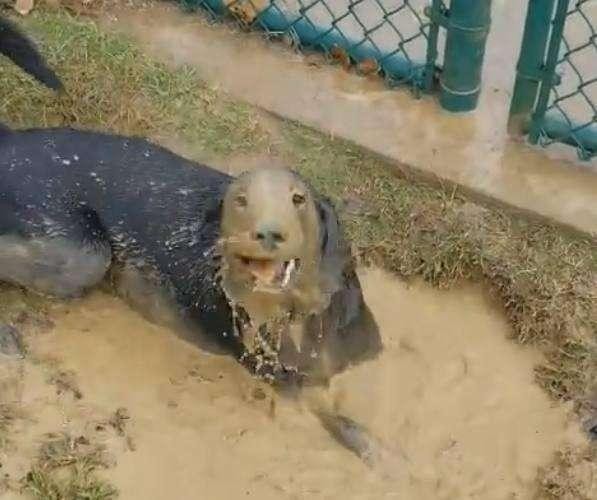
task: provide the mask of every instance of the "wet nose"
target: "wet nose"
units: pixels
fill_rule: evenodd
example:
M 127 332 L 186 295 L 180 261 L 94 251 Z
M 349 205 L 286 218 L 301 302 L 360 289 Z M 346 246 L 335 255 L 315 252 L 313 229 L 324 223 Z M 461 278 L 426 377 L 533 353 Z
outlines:
M 285 236 L 280 230 L 267 228 L 264 228 L 259 230 L 254 233 L 254 239 L 260 242 L 263 247 L 269 251 L 274 250 L 282 243 L 286 240 Z

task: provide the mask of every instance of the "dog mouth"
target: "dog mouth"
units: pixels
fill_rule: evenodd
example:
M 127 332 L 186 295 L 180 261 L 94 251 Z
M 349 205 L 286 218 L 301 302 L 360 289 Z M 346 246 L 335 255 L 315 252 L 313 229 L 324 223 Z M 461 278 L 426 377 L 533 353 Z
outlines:
M 253 257 L 242 255 L 237 255 L 236 258 L 243 268 L 260 284 L 281 289 L 287 288 L 292 282 L 294 278 L 299 271 L 301 266 L 301 262 L 299 258 L 295 258 L 284 261 L 274 259 Z

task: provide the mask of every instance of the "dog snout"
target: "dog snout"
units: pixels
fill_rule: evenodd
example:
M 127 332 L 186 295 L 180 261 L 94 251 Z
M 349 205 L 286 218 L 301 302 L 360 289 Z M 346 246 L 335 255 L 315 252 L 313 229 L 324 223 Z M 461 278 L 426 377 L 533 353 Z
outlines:
M 276 228 L 261 228 L 254 232 L 253 237 L 256 240 L 260 242 L 260 243 L 266 250 L 271 251 L 275 250 L 278 246 L 286 241 L 286 235 L 280 230 Z

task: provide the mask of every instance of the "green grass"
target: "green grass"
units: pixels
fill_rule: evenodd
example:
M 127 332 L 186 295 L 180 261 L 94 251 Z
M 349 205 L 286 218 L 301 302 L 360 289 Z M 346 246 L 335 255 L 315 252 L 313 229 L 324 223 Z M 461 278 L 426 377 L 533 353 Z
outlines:
M 560 449 L 548 467 L 540 469 L 538 477 L 538 488 L 534 500 L 593 500 L 595 490 L 594 476 L 589 465 L 597 463 L 597 446 L 581 451 L 569 448 Z
M 49 62 L 63 80 L 68 93 L 59 97 L 42 87 L 5 59 L 0 62 L 0 86 L 3 90 L 3 98 L 0 102 L 0 116 L 9 118 L 9 124 L 16 127 L 69 125 L 160 138 L 167 133 L 215 154 L 227 154 L 255 149 L 266 142 L 268 136 L 260 127 L 256 115 L 249 106 L 233 102 L 202 83 L 195 69 L 186 67 L 174 72 L 144 55 L 131 43 L 123 37 L 107 36 L 94 23 L 64 14 L 36 13 L 22 21 L 28 33 L 43 41 L 43 51 Z M 4 89 L 15 89 L 11 93 Z
M 117 491 L 106 482 L 97 478 L 95 471 L 107 467 L 110 461 L 103 447 L 89 443 L 87 439 L 83 437 L 74 438 L 65 434 L 48 437 L 40 448 L 38 459 L 23 480 L 23 490 L 34 498 L 41 500 L 109 500 L 117 497 Z
M 280 137 L 269 137 L 256 111 L 203 84 L 197 72 L 189 67 L 174 71 L 142 54 L 132 43 L 120 36 L 104 34 L 91 22 L 60 13 L 38 12 L 22 20 L 26 30 L 43 40 L 44 51 L 65 82 L 69 94 L 58 99 L 8 63 L 0 62 L 0 85 L 3 89 L 0 116 L 14 126 L 71 125 L 160 138 L 175 137 L 181 142 L 215 156 L 274 149 L 311 181 L 315 188 L 334 199 L 359 257 L 366 262 L 375 263 L 406 278 L 420 277 L 438 287 L 447 288 L 465 280 L 483 281 L 501 301 L 513 328 L 513 340 L 540 347 L 546 360 L 536 368 L 537 380 L 555 399 L 573 401 L 580 414 L 593 408 L 597 376 L 597 247 L 593 239 L 567 235 L 555 226 L 537 223 L 474 203 L 452 189 L 434 188 L 401 176 L 396 168 L 348 143 L 330 138 L 297 124 L 280 122 Z M 28 488 L 41 498 L 53 498 L 55 483 L 42 468 L 32 470 Z M 561 459 L 546 471 L 541 488 L 549 496 L 562 485 L 549 477 L 566 477 Z M 73 498 L 102 498 L 103 486 L 96 486 L 90 474 L 90 488 L 99 488 L 94 495 Z

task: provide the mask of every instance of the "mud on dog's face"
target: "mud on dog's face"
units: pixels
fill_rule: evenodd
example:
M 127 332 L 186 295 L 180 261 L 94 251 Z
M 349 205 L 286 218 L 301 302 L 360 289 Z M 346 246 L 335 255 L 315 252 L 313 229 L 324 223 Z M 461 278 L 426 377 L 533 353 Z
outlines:
M 244 284 L 254 290 L 263 290 L 271 292 L 284 292 L 300 286 L 301 278 L 318 266 L 320 258 L 319 251 L 320 230 L 317 209 L 311 192 L 299 177 L 291 171 L 279 169 L 263 169 L 242 174 L 229 187 L 224 200 L 221 227 L 223 254 L 230 275 L 235 282 Z

